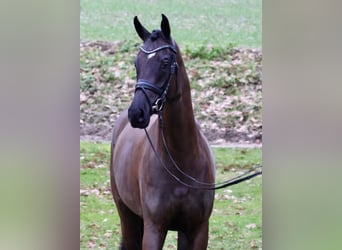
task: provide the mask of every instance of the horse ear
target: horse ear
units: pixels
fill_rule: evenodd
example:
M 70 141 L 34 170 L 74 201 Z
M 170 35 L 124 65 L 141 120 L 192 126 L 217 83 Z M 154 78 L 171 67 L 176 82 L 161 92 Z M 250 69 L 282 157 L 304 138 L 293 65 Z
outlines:
M 150 32 L 147 31 L 142 25 L 138 19 L 138 18 L 136 15 L 134 18 L 134 24 L 136 31 L 140 38 L 144 41 L 150 36 Z
M 162 14 L 161 29 L 165 37 L 168 39 L 170 38 L 170 34 L 171 32 L 169 22 L 167 18 L 164 14 Z

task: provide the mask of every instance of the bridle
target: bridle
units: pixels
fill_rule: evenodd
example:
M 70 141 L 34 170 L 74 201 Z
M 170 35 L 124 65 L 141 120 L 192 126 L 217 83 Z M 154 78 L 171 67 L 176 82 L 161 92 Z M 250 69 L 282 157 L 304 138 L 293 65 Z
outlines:
M 171 177 L 172 177 L 178 182 L 185 186 L 193 189 L 208 190 L 215 190 L 220 189 L 237 184 L 255 177 L 262 174 L 262 170 L 256 171 L 263 167 L 259 165 L 252 167 L 247 171 L 231 179 L 218 183 L 209 183 L 200 181 L 181 170 L 181 169 L 175 161 L 169 151 L 164 134 L 163 127 L 163 122 L 161 112 L 158 111 L 159 128 L 160 128 L 163 145 L 165 149 L 168 156 L 176 170 L 179 174 L 195 184 L 193 185 L 186 182 L 182 180 L 177 176 L 170 170 L 159 156 L 145 127 L 144 131 L 153 151 L 161 165 Z
M 177 52 L 174 40 L 172 45 L 164 45 L 152 50 L 148 50 L 141 46 L 140 49 L 143 53 L 148 54 L 148 55 L 166 49 L 170 49 L 174 54 L 168 79 L 166 80 L 161 88 L 156 87 L 155 84 L 143 79 L 138 79 L 137 83 L 135 87 L 135 91 L 140 90 L 143 92 L 148 101 L 151 105 L 152 114 L 157 114 L 159 122 L 159 128 L 160 128 L 163 145 L 166 151 L 169 158 L 176 170 L 179 174 L 195 184 L 195 185 L 190 184 L 182 180 L 174 174 L 170 170 L 159 156 L 145 127 L 144 130 L 148 140 L 158 160 L 162 166 L 168 173 L 171 176 L 177 181 L 183 185 L 187 187 L 195 189 L 208 190 L 214 190 L 224 188 L 229 186 L 234 185 L 252 178 L 262 174 L 262 171 L 255 171 L 263 166 L 257 166 L 253 167 L 247 171 L 240 175 L 232 179 L 219 183 L 208 183 L 200 181 L 182 171 L 173 158 L 168 149 L 166 140 L 164 134 L 163 127 L 163 123 L 161 113 L 164 107 L 166 100 L 166 96 L 168 92 L 171 80 L 173 75 L 177 74 L 177 67 L 176 56 Z M 151 102 L 145 90 L 151 91 L 159 97 L 153 102 Z
M 151 114 L 155 114 L 163 110 L 172 77 L 174 75 L 177 73 L 177 66 L 176 57 L 177 51 L 174 40 L 173 40 L 171 45 L 164 45 L 152 50 L 148 50 L 141 46 L 140 49 L 142 52 L 149 55 L 165 49 L 170 49 L 174 54 L 172 58 L 173 58 L 168 79 L 164 82 L 161 88 L 157 87 L 156 86 L 155 84 L 143 79 L 138 79 L 135 87 L 135 91 L 140 90 L 142 91 L 150 104 L 151 108 Z M 146 90 L 152 91 L 152 92 L 158 96 L 154 102 L 151 102 L 146 92 Z

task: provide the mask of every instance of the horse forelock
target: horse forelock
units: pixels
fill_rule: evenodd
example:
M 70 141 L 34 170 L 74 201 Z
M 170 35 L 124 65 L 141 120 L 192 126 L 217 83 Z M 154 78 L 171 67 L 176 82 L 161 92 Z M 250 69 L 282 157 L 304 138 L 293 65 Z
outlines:
M 162 31 L 157 29 L 156 29 L 154 30 L 153 30 L 148 38 L 149 39 L 146 39 L 143 45 L 144 48 L 149 49 L 151 50 L 164 45 L 169 44 L 174 46 L 174 42 L 173 42 L 172 38 L 169 39 L 165 37 Z
M 160 30 L 153 30 L 150 37 L 152 41 L 153 41 L 157 40 L 160 36 L 161 32 Z

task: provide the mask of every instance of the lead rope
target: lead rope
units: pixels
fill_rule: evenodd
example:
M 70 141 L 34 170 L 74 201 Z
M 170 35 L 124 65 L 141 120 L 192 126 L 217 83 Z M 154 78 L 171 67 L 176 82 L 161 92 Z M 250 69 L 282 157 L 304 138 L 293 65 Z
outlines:
M 180 183 L 187 187 L 196 189 L 215 190 L 234 185 L 252 178 L 262 174 L 262 170 L 249 175 L 245 176 L 247 174 L 258 169 L 263 167 L 261 166 L 257 166 L 253 167 L 247 171 L 240 175 L 236 177 L 226 181 L 219 183 L 210 183 L 202 182 L 187 174 L 183 171 L 181 169 L 177 164 L 170 153 L 167 146 L 163 130 L 162 118 L 159 111 L 158 113 L 159 127 L 161 131 L 163 145 L 167 153 L 169 158 L 179 173 L 186 177 L 192 181 L 203 186 L 196 186 L 186 183 L 176 176 L 171 171 L 165 164 L 159 156 L 146 129 L 146 127 L 144 130 L 151 147 L 160 163 L 165 170 L 176 180 Z

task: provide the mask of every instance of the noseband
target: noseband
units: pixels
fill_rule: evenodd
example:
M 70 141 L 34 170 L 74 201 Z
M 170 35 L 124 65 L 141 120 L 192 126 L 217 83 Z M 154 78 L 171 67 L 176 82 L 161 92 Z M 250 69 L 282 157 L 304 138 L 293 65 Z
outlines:
M 177 66 L 176 57 L 174 54 L 173 58 L 173 62 L 171 64 L 170 74 L 168 78 L 162 86 L 161 88 L 155 86 L 157 85 L 155 84 L 143 79 L 138 79 L 137 83 L 135 87 L 135 91 L 141 89 L 148 101 L 150 102 L 151 106 L 152 114 L 155 114 L 163 110 L 166 99 L 167 94 L 170 84 L 173 75 L 177 73 Z M 152 50 L 147 50 L 141 46 L 140 49 L 143 52 L 148 55 L 165 49 L 169 49 L 177 55 L 177 51 L 173 40 L 173 45 L 164 45 Z M 146 90 L 147 90 L 151 91 L 157 95 L 158 95 L 158 98 L 152 103 L 149 99 Z

